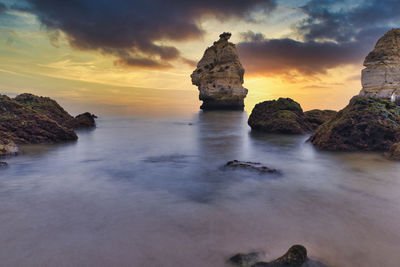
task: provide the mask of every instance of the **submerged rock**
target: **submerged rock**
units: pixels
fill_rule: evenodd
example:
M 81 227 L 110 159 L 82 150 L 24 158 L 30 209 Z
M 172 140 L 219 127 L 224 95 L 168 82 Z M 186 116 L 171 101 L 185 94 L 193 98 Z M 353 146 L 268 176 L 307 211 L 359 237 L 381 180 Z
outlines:
M 299 267 L 303 265 L 307 260 L 307 251 L 305 247 L 301 245 L 293 245 L 284 255 L 277 259 L 273 261 L 266 263 L 268 262 L 259 262 L 253 265 L 252 267 Z
M 362 89 L 360 93 L 360 96 L 389 99 L 398 104 L 400 104 L 400 29 L 392 29 L 379 39 L 373 51 L 369 53 L 364 62 L 365 69 L 362 72 Z
M 240 63 L 237 50 L 235 44 L 228 41 L 231 36 L 231 33 L 224 33 L 220 35 L 220 39 L 214 43 L 211 47 L 207 48 L 202 58 L 198 63 L 197 67 L 191 75 L 192 83 L 197 86 L 200 92 L 199 97 L 203 102 L 201 109 L 208 110 L 218 109 L 243 110 L 244 106 L 244 99 L 249 91 L 242 86 L 243 82 L 244 69 Z
M 8 166 L 8 164 L 9 163 L 5 162 L 0 161 L 0 168 L 3 168 Z
M 285 254 L 277 259 L 270 262 L 255 262 L 259 260 L 259 253 L 241 254 L 237 254 L 228 260 L 230 263 L 236 266 L 245 267 L 299 267 L 308 261 L 307 255 L 307 251 L 305 247 L 301 245 L 293 245 Z
M 329 110 L 321 110 L 315 109 L 313 110 L 312 110 L 304 112 L 305 118 L 308 123 L 309 123 L 310 127 L 314 130 L 316 129 L 325 122 L 333 118 L 337 113 L 337 111 Z
M 398 143 L 394 143 L 385 154 L 385 155 L 388 159 L 395 160 L 400 160 L 400 142 L 396 142 Z
M 258 252 L 250 252 L 252 253 L 246 254 L 238 253 L 229 259 L 228 262 L 236 266 L 243 267 L 252 266 L 259 261 L 260 257 L 260 253 Z
M 299 134 L 303 134 L 312 130 L 312 126 L 307 120 L 299 103 L 289 98 L 279 98 L 278 100 L 266 101 L 256 104 L 248 120 L 248 124 L 252 129 L 270 133 Z
M 361 97 L 354 97 L 346 107 L 340 111 L 330 120 L 319 127 L 316 131 L 309 139 L 314 145 L 321 149 L 330 150 L 355 151 L 355 150 L 372 151 L 386 151 L 395 143 L 400 141 L 400 107 L 388 99 L 380 99 Z
M 278 170 L 274 169 L 271 169 L 266 166 L 264 166 L 260 163 L 256 162 L 251 162 L 234 160 L 226 163 L 225 166 L 226 168 L 245 169 L 257 171 L 261 173 L 278 173 Z

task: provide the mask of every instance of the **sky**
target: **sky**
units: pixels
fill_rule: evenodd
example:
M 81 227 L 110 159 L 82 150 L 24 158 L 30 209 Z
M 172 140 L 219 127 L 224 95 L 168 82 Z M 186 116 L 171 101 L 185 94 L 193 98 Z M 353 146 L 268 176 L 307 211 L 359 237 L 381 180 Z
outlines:
M 390 29 L 400 27 L 400 0 L 289 0 L 285 1 L 273 0 L 145 0 L 0 0 L 0 93 L 12 96 L 26 92 L 52 97 L 73 114 L 89 111 L 102 115 L 180 115 L 196 113 L 200 105 L 197 88 L 191 84 L 190 75 L 207 47 L 217 40 L 220 33 L 227 31 L 232 33 L 231 41 L 237 44 L 240 59 L 245 69 L 244 85 L 249 91 L 245 103 L 248 114 L 256 103 L 281 97 L 290 97 L 300 103 L 305 111 L 316 108 L 338 110 L 344 107 L 352 96 L 357 95 L 361 88 L 360 80 L 363 60 L 381 36 Z

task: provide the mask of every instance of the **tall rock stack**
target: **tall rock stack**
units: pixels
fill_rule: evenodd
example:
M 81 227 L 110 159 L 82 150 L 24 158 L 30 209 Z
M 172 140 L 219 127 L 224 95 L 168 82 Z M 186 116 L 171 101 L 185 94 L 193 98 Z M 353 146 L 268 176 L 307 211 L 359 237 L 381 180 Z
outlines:
M 248 90 L 242 86 L 243 82 L 244 69 L 240 63 L 237 50 L 235 44 L 228 41 L 232 34 L 224 32 L 224 33 L 220 35 L 220 39 L 214 43 L 211 47 L 207 48 L 202 58 L 198 63 L 196 70 L 191 74 L 192 84 L 198 86 L 200 93 L 198 98 L 204 102 L 200 108 L 204 110 L 222 109 L 237 110 L 243 110 L 244 106 L 244 98 L 246 97 Z
M 363 87 L 360 93 L 360 96 L 391 99 L 395 103 L 400 104 L 400 29 L 392 29 L 379 39 L 373 51 L 369 53 L 364 62 L 365 69 L 362 72 L 362 85 Z

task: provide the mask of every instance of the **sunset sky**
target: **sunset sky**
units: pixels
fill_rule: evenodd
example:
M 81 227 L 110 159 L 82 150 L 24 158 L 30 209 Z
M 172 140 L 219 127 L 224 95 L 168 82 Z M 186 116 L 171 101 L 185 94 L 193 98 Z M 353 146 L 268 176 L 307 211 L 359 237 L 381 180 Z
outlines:
M 25 92 L 48 96 L 57 100 L 74 114 L 88 110 L 101 115 L 118 115 L 141 114 L 147 115 L 186 114 L 197 112 L 200 105 L 197 88 L 191 84 L 190 75 L 205 49 L 218 39 L 218 35 L 226 30 L 232 33 L 231 41 L 237 44 L 241 62 L 246 70 L 244 86 L 250 90 L 244 104 L 248 113 L 256 103 L 280 97 L 290 97 L 299 102 L 305 110 L 316 108 L 325 109 L 340 109 L 361 89 L 360 78 L 363 59 L 386 31 L 400 26 L 400 0 L 297 1 L 233 0 L 227 1 L 189 0 L 58 0 L 0 0 L 0 83 L 1 93 L 11 96 Z

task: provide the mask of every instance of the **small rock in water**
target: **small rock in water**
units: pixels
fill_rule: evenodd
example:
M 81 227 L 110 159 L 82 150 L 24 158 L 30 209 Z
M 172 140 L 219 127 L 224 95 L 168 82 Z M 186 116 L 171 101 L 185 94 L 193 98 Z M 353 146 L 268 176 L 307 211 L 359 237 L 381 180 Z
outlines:
M 303 265 L 307 260 L 307 251 L 305 247 L 301 245 L 293 245 L 284 255 L 277 259 L 270 262 L 259 262 L 251 266 L 254 267 L 299 267 Z
M 269 168 L 266 166 L 261 165 L 261 163 L 255 162 L 251 162 L 234 160 L 232 161 L 228 161 L 225 165 L 225 167 L 232 168 L 239 168 L 244 169 L 253 170 L 257 171 L 261 173 L 278 173 L 278 170 Z
M 8 165 L 8 163 L 6 162 L 1 162 L 0 160 L 0 168 L 5 167 L 9 166 Z
M 388 159 L 395 160 L 400 160 L 400 142 L 396 142 L 398 143 L 394 143 L 389 149 L 389 151 L 385 153 L 385 155 Z
M 229 261 L 232 265 L 243 267 L 250 266 L 254 265 L 260 258 L 260 253 L 258 252 L 250 252 L 252 253 L 246 254 L 239 253 L 230 258 Z

